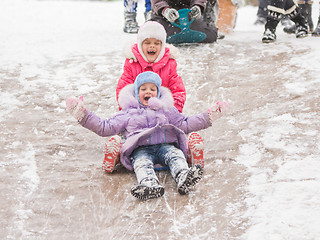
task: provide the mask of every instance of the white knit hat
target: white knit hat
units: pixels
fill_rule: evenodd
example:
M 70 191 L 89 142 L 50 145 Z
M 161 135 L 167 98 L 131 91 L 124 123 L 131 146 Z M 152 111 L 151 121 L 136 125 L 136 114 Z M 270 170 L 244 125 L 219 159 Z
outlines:
M 159 54 L 155 62 L 157 62 L 164 56 L 165 50 L 165 46 L 167 34 L 164 28 L 160 23 L 153 21 L 147 21 L 140 27 L 137 36 L 137 41 L 138 49 L 143 58 L 147 61 L 147 59 L 142 50 L 142 43 L 145 39 L 150 38 L 154 38 L 160 40 L 162 43 L 161 49 Z

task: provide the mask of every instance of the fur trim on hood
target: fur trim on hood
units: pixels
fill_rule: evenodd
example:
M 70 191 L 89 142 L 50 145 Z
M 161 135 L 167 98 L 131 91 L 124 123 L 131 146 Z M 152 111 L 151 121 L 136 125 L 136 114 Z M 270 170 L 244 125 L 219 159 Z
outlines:
M 135 42 L 131 42 L 127 44 L 126 44 L 123 49 L 123 54 L 126 59 L 134 59 L 132 60 L 136 61 L 136 58 L 132 51 L 133 46 L 137 43 Z M 168 57 L 172 59 L 176 59 L 178 58 L 180 54 L 179 53 L 179 49 L 173 45 L 165 43 L 165 47 L 170 49 L 170 57 Z
M 135 98 L 135 93 L 134 86 L 133 84 L 129 84 L 122 89 L 119 94 L 118 102 L 120 107 L 124 110 L 126 110 L 130 108 L 138 108 L 142 106 L 143 107 L 144 106 L 139 103 L 137 98 Z M 149 107 L 154 110 L 158 110 L 162 109 L 167 110 L 173 107 L 174 105 L 174 101 L 171 92 L 168 88 L 160 86 L 160 97 L 159 99 L 155 98 L 151 98 L 149 101 Z

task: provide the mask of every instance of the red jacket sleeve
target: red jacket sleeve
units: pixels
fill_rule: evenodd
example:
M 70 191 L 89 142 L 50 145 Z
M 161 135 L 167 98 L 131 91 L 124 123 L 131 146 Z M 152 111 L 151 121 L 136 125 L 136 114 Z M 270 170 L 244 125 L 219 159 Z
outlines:
M 123 67 L 123 72 L 118 82 L 116 90 L 116 95 L 117 101 L 118 103 L 119 94 L 122 89 L 123 88 L 129 84 L 133 84 L 134 83 L 134 79 L 131 67 L 131 64 L 129 63 L 130 59 L 126 59 L 126 60 Z M 119 110 L 121 110 L 121 108 L 119 105 Z
M 129 61 L 131 60 L 127 59 L 125 61 L 123 72 L 118 82 L 116 90 L 116 98 L 118 102 L 118 100 L 119 94 L 123 87 L 127 86 L 128 84 L 132 84 L 134 83 L 134 79 L 131 67 Z M 121 110 L 120 106 L 119 109 Z
M 177 64 L 175 60 L 173 59 L 169 60 L 172 62 L 171 65 L 172 66 L 171 70 L 169 83 L 168 87 L 171 91 L 174 101 L 174 105 L 178 110 L 181 114 L 186 100 L 186 90 L 183 82 L 181 77 L 178 74 L 176 68 L 177 70 Z

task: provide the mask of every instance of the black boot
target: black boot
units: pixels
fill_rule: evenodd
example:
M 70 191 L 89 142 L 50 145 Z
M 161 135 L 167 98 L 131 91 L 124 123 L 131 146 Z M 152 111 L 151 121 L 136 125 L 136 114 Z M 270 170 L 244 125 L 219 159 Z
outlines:
M 314 27 L 312 19 L 312 4 L 307 3 L 305 4 L 298 4 L 301 10 L 300 11 L 303 16 L 306 20 L 307 24 L 309 28 L 309 32 L 312 32 Z
M 276 38 L 276 33 L 275 35 L 277 24 L 278 26 L 279 20 L 277 20 L 268 16 L 267 18 L 267 22 L 265 26 L 265 30 L 263 34 L 262 41 L 264 43 L 268 43 L 275 42 Z
M 312 36 L 316 36 L 320 37 L 320 12 L 319 15 L 318 23 L 313 33 L 312 32 Z
M 146 200 L 161 197 L 164 193 L 164 187 L 160 185 L 159 184 L 158 180 L 154 179 L 144 179 L 140 184 L 135 186 L 131 188 L 131 194 L 135 197 L 141 200 Z
M 306 20 L 302 14 L 301 15 L 300 10 L 299 8 L 295 8 L 292 12 L 288 14 L 288 17 L 294 22 L 296 26 L 296 30 L 295 35 L 296 33 L 296 38 L 302 38 L 307 37 L 308 33 L 308 27 L 306 21 Z

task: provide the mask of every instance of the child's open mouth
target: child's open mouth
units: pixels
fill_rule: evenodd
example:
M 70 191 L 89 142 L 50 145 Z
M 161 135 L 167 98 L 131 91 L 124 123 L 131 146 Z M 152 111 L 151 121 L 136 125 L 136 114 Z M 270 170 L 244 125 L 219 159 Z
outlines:
M 148 51 L 147 53 L 150 55 L 155 55 L 156 53 L 156 51 Z
M 152 97 L 145 97 L 144 100 L 147 101 Z

